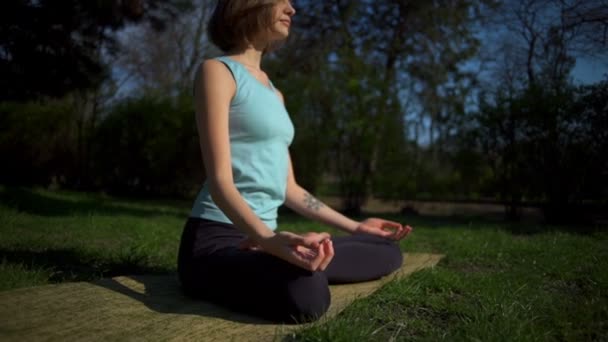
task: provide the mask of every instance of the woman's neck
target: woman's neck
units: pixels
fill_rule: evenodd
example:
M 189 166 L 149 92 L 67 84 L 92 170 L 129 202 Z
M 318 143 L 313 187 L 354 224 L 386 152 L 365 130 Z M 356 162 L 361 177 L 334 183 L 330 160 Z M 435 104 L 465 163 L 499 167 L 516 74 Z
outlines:
M 238 52 L 228 54 L 234 59 L 254 69 L 261 70 L 261 62 L 263 54 L 262 50 L 250 45 L 246 48 Z

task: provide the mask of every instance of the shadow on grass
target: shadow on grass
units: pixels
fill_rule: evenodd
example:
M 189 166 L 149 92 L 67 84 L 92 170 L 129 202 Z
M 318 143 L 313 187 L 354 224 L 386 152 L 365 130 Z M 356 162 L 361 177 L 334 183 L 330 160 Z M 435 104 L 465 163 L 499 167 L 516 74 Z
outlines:
M 150 267 L 143 264 L 143 258 L 135 255 L 126 254 L 119 257 L 119 261 L 88 260 L 76 251 L 67 249 L 36 251 L 16 250 L 0 249 L 0 261 L 16 264 L 21 264 L 24 268 L 33 270 L 44 269 L 49 269 L 52 273 L 48 281 L 52 283 L 58 283 L 70 281 L 89 281 L 99 279 L 105 277 L 112 277 L 122 275 L 157 274 L 166 273 L 170 270 L 160 268 Z
M 105 278 L 92 283 L 96 285 L 129 297 L 143 304 L 150 309 L 159 313 L 171 314 L 194 315 L 213 318 L 218 318 L 238 323 L 264 325 L 273 324 L 277 323 L 253 316 L 248 315 L 223 307 L 202 299 L 194 299 L 186 295 L 182 290 L 176 274 L 168 274 L 164 275 L 134 275 L 118 278 Z
M 161 313 L 181 314 L 220 318 L 231 321 L 252 324 L 277 324 L 228 310 L 205 301 L 192 299 L 183 294 L 176 275 L 165 269 L 143 266 L 131 260 L 127 260 L 117 263 L 94 260 L 87 262 L 75 250 L 49 250 L 40 252 L 16 250 L 0 250 L 0 261 L 17 264 L 21 264 L 27 269 L 50 269 L 52 274 L 48 281 L 52 283 L 81 282 L 89 282 L 93 284 L 124 295 L 140 302 L 152 310 Z M 143 293 L 134 289 L 133 283 L 145 289 Z M 124 283 L 124 279 L 129 279 L 128 283 Z
M 105 200 L 101 198 L 87 198 L 85 193 L 80 199 L 75 199 L 59 198 L 39 193 L 30 189 L 18 188 L 2 188 L 0 190 L 0 201 L 5 205 L 16 210 L 30 214 L 50 217 L 75 215 L 85 215 L 93 213 L 106 215 L 121 216 L 125 215 L 129 216 L 148 217 L 161 214 L 164 215 L 173 215 L 181 218 L 185 216 L 178 208 L 168 211 L 164 210 L 160 212 L 154 209 L 134 208 L 127 207 L 111 203 L 111 199 Z
M 205 301 L 192 299 L 183 294 L 176 275 L 170 270 L 142 265 L 141 258 L 136 255 L 126 255 L 120 258 L 120 262 L 113 262 L 94 260 L 89 261 L 75 250 L 66 249 L 37 251 L 11 250 L 0 249 L 0 262 L 5 262 L 23 265 L 24 268 L 32 270 L 49 269 L 52 274 L 48 280 L 50 283 L 87 282 L 127 296 L 142 303 L 152 310 L 161 313 L 181 314 L 220 318 L 231 321 L 252 324 L 277 324 L 265 320 L 234 312 Z M 141 285 L 146 290 L 142 293 L 115 278 L 119 277 Z

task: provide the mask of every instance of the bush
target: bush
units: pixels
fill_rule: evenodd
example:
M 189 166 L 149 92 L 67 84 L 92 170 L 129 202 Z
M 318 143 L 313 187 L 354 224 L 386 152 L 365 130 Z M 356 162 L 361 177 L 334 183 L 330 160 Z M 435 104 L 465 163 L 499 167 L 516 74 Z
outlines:
M 97 129 L 95 139 L 96 147 L 93 159 L 95 163 L 94 168 L 98 175 L 98 186 L 112 193 L 135 195 L 189 195 L 200 187 L 203 175 L 203 169 L 199 149 L 196 128 L 191 99 L 185 96 L 174 99 L 166 97 L 145 96 L 129 99 L 117 104 Z
M 62 101 L 32 102 L 22 104 L 8 102 L 0 103 L 0 153 L 3 157 L 4 165 L 0 170 L 0 182 L 6 184 L 39 185 L 48 186 L 51 182 L 64 180 L 70 177 L 74 169 L 75 153 L 74 110 L 67 99 Z

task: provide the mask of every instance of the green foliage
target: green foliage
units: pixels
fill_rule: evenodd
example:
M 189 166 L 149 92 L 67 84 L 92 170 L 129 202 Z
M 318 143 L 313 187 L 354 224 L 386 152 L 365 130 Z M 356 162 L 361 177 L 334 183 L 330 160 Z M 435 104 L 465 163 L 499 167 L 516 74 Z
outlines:
M 548 216 L 558 217 L 590 202 L 604 206 L 608 197 L 606 154 L 606 82 L 577 89 L 567 79 L 574 61 L 569 44 L 578 39 L 575 35 L 579 22 L 569 26 L 558 20 L 533 21 L 537 13 L 562 13 L 533 0 L 527 13 L 523 3 L 508 4 L 509 25 L 520 27 L 543 42 L 529 45 L 529 79 L 526 84 L 526 66 L 514 60 L 510 76 L 519 82 L 495 82 L 502 86 L 493 97 L 482 98 L 478 116 L 472 115 L 467 100 L 475 100 L 478 75 L 463 66 L 479 55 L 481 46 L 475 33 L 485 8 L 496 5 L 491 0 L 442 2 L 381 0 L 345 2 L 297 1 L 298 13 L 290 40 L 264 62 L 269 74 L 285 95 L 287 107 L 296 127 L 295 142 L 290 146 L 297 180 L 310 191 L 328 191 L 343 198 L 342 209 L 356 213 L 369 196 L 397 199 L 493 198 L 509 202 L 514 217 L 521 201 L 545 203 Z M 188 31 L 192 17 L 168 31 L 167 37 L 181 37 L 151 53 L 138 47 L 154 45 L 158 38 L 151 30 L 144 45 L 131 44 L 130 70 L 139 70 L 142 88 L 134 90 L 129 99 L 111 99 L 99 85 L 105 75 L 101 55 L 117 53 L 113 31 L 131 22 L 152 23 L 155 30 L 188 7 L 191 1 L 107 1 L 87 2 L 15 2 L 4 4 L 1 48 L 0 67 L 6 73 L 4 98 L 23 100 L 22 104 L 7 102 L 0 103 L 0 149 L 7 165 L 0 171 L 0 182 L 7 184 L 38 184 L 142 195 L 190 195 L 200 187 L 203 170 L 193 117 L 191 94 L 179 93 L 191 85 L 190 74 L 205 50 L 201 48 L 204 26 L 201 19 Z M 199 18 L 206 18 L 211 2 L 204 2 Z M 24 101 L 68 94 L 61 100 Z M 566 6 L 554 1 L 547 5 Z M 579 6 L 566 9 L 575 13 Z M 158 64 L 172 64 L 161 69 Z
M 419 91 L 410 94 L 423 108 L 430 104 L 445 107 L 443 118 L 446 124 L 454 124 L 446 118 L 457 115 L 448 112 L 454 108 L 462 108 L 466 91 L 455 90 L 473 76 L 461 70 L 460 65 L 475 55 L 478 44 L 471 27 L 479 17 L 479 9 L 490 1 L 459 1 L 448 4 L 421 1 L 405 2 L 387 0 L 383 1 L 327 2 L 299 2 L 301 28 L 294 27 L 297 40 L 278 52 L 277 75 L 283 75 L 288 107 L 297 124 L 296 142 L 293 147 L 296 171 L 305 178 L 304 183 L 318 185 L 318 176 L 323 173 L 335 176 L 330 182 L 338 188 L 343 201 L 343 210 L 357 213 L 370 194 L 394 197 L 407 195 L 420 181 L 416 148 L 407 144 L 405 135 L 408 130 L 405 114 L 410 109 L 403 98 L 405 91 L 415 84 Z M 292 65 L 289 75 L 282 71 L 280 65 Z M 438 109 L 434 107 L 426 111 L 435 117 Z M 290 102 L 296 96 L 299 105 L 291 106 Z M 427 93 L 440 89 L 433 99 Z M 297 135 L 311 128 L 313 133 Z
M 69 100 L 65 99 L 61 101 L 31 102 L 23 104 L 7 102 L 0 103 L 0 153 L 3 157 L 4 165 L 0 170 L 0 182 L 12 184 L 30 184 L 47 185 L 53 181 L 58 182 L 62 178 L 70 176 L 75 160 L 75 150 L 74 145 L 75 139 L 73 128 L 75 112 Z
M 6 164 L 0 172 L 0 181 L 5 184 L 20 184 L 49 186 L 58 185 L 67 188 L 78 188 L 85 187 L 123 194 L 140 195 L 189 196 L 201 186 L 203 171 L 190 94 L 179 97 L 145 96 L 128 99 L 116 103 L 102 119 L 98 125 L 92 127 L 87 136 L 76 127 L 89 117 L 84 119 L 72 100 L 22 103 L 0 103 L 0 148 Z M 88 154 L 83 154 L 83 145 L 88 147 Z M 88 144 L 82 145 L 86 137 Z
M 433 251 L 447 254 L 437 268 L 418 272 L 407 278 L 389 283 L 369 298 L 356 302 L 332 321 L 323 321 L 299 331 L 294 338 L 299 341 L 385 341 L 390 340 L 403 341 L 463 341 L 476 340 L 485 341 L 508 340 L 526 341 L 545 340 L 574 340 L 603 339 L 608 334 L 606 297 L 602 292 L 608 283 L 601 266 L 596 261 L 608 252 L 603 246 L 607 237 L 605 233 L 583 236 L 553 231 L 532 235 L 515 235 L 495 226 L 473 223 L 468 226 L 449 224 L 431 227 L 421 222 L 417 229 L 404 244 L 409 251 Z
M 125 194 L 188 195 L 201 184 L 203 172 L 192 105 L 189 96 L 184 95 L 176 99 L 159 96 L 145 96 L 129 99 L 116 105 L 100 125 L 96 133 L 95 161 L 93 167 L 96 171 L 99 185 L 112 193 Z
M 552 221 L 579 220 L 583 214 L 581 206 L 587 201 L 604 201 L 608 192 L 608 185 L 605 176 L 608 169 L 604 157 L 608 148 L 608 140 L 605 131 L 608 118 L 608 104 L 606 94 L 608 82 L 604 81 L 596 85 L 576 88 L 567 85 L 557 89 L 533 86 L 515 94 L 499 93 L 492 104 L 485 102 L 478 116 L 479 128 L 479 141 L 484 150 L 495 176 L 495 190 L 501 193 L 502 197 L 516 205 L 524 200 L 544 201 L 547 218 Z
M 177 250 L 181 229 L 190 207 L 190 202 L 165 202 L 124 200 L 116 200 L 100 195 L 71 192 L 52 192 L 41 190 L 8 188 L 0 187 L 0 220 L 4 222 L 0 236 L 0 267 L 3 271 L 0 284 L 3 289 L 71 281 L 87 281 L 111 276 L 133 274 L 145 274 L 174 271 L 176 266 Z
M 99 85 L 109 75 L 109 66 L 102 61 L 102 53 L 116 53 L 115 39 L 112 32 L 128 23 L 145 20 L 149 22 L 158 29 L 162 29 L 163 23 L 179 13 L 190 8 L 192 3 L 188 0 L 159 1 L 115 0 L 89 1 L 69 0 L 71 1 L 10 1 L 2 3 L 1 18 L 3 24 L 0 28 L 0 72 L 3 76 L 0 80 L 0 87 L 4 90 L 0 95 L 0 100 L 26 101 L 48 96 L 60 98 L 76 90 L 92 89 Z
M 0 291 L 32 286 L 47 284 L 48 279 L 52 276 L 52 271 L 43 267 L 37 267 L 34 265 L 29 265 L 23 262 L 9 261 L 5 258 L 0 261 L 0 273 L 5 276 L 0 277 Z
M 401 245 L 405 252 L 444 253 L 444 259 L 433 269 L 416 272 L 407 278 L 390 282 L 372 295 L 356 301 L 335 318 L 303 327 L 289 338 L 299 341 L 430 341 L 573 340 L 605 340 L 608 336 L 608 274 L 603 263 L 608 256 L 608 233 L 600 230 L 587 234 L 544 225 L 508 225 L 475 221 L 460 223 L 419 218 L 410 222 L 416 229 Z M 157 273 L 175 273 L 180 234 L 191 202 L 174 202 L 122 200 L 94 194 L 23 189 L 0 188 L 0 261 L 0 289 L 7 290 L 51 283 L 97 280 L 102 277 Z M 283 228 L 298 232 L 323 231 L 327 228 L 300 217 L 290 216 L 282 218 Z M 402 216 L 386 217 L 401 222 Z

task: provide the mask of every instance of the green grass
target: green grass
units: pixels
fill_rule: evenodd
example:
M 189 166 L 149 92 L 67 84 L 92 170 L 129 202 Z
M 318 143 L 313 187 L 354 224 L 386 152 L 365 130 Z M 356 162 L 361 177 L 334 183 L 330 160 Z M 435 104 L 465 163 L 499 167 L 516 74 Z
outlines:
M 520 341 L 553 340 L 608 340 L 608 231 L 592 227 L 565 228 L 526 224 L 512 225 L 468 219 L 413 218 L 409 222 L 416 230 L 401 246 L 405 251 L 442 253 L 447 256 L 433 269 L 418 272 L 407 278 L 390 283 L 369 297 L 357 301 L 334 319 L 319 322 L 290 336 L 289 340 L 324 341 L 475 340 L 480 341 L 511 340 Z M 0 188 L 0 291 L 50 283 L 91 280 L 125 274 L 174 273 L 181 229 L 191 204 L 187 202 L 151 201 L 116 199 L 102 195 L 25 189 Z M 321 230 L 318 224 L 293 216 L 284 216 L 280 222 L 284 228 L 296 231 Z M 401 216 L 386 217 L 403 221 Z

